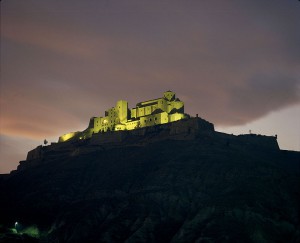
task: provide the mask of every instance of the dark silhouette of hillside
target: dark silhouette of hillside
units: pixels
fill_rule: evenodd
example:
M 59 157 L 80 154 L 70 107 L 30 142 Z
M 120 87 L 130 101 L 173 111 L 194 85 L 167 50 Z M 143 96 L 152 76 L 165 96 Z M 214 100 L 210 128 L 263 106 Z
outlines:
M 36 160 L 32 166 L 1 177 L 0 186 L 0 223 L 2 227 L 2 242 L 18 242 L 38 242 L 36 238 L 31 238 L 29 228 L 38 230 L 36 237 L 42 242 L 300 242 L 300 194 L 299 190 L 300 180 L 300 169 L 299 152 L 286 151 L 253 145 L 228 139 L 222 139 L 224 135 L 213 132 L 200 134 L 192 139 L 179 140 L 165 138 L 160 140 L 153 139 L 153 133 L 144 135 L 143 142 L 138 143 L 127 141 L 116 146 L 99 146 L 94 150 L 88 150 L 83 153 L 76 153 L 72 146 L 73 153 L 69 153 L 47 150 L 42 158 Z M 20 226 L 19 232 L 24 232 L 22 240 L 20 234 L 8 234 L 8 228 L 13 227 L 16 220 Z M 87 145 L 73 145 L 78 149 L 85 149 Z

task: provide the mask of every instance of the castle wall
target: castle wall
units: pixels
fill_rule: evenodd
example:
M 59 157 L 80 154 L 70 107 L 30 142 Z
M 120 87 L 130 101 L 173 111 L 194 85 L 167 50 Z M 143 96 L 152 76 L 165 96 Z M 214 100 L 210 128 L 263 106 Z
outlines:
M 174 122 L 170 123 L 171 125 L 170 133 L 171 135 L 178 134 L 196 134 L 200 131 L 201 132 L 214 132 L 214 127 L 212 123 L 210 123 L 203 119 L 197 117 L 197 118 L 184 119 Z
M 169 122 L 157 126 L 153 126 L 156 120 L 151 118 L 166 119 L 169 115 L 166 112 L 144 117 L 140 120 L 132 121 L 129 120 L 126 124 L 118 124 L 121 126 L 127 126 L 127 129 L 132 131 L 121 131 L 91 134 L 90 133 L 94 129 L 88 129 L 79 136 L 90 134 L 91 139 L 71 140 L 64 143 L 53 143 L 48 146 L 40 146 L 28 152 L 26 162 L 20 162 L 18 170 L 26 169 L 28 167 L 37 165 L 42 162 L 47 163 L 54 160 L 59 156 L 73 156 L 94 151 L 100 148 L 107 148 L 111 146 L 123 146 L 135 144 L 142 145 L 153 142 L 167 139 L 178 140 L 189 140 L 197 138 L 199 142 L 209 143 L 213 146 L 226 146 L 235 147 L 239 149 L 253 150 L 279 150 L 279 148 L 276 137 L 252 134 L 240 135 L 237 136 L 214 131 L 214 125 L 198 117 Z M 145 121 L 137 130 L 136 128 L 140 121 Z
M 138 107 L 149 106 L 157 104 L 161 98 L 157 98 L 159 99 L 148 100 L 148 101 L 139 102 L 136 106 Z
M 80 133 L 81 132 L 72 132 L 65 134 L 59 137 L 59 142 L 64 142 L 74 137 Z
M 135 108 L 128 110 L 128 102 L 120 99 L 116 104 L 116 106 L 105 111 L 105 117 L 95 117 L 91 118 L 88 128 L 82 132 L 70 133 L 64 135 L 59 138 L 59 142 L 64 142 L 73 139 L 83 139 L 90 138 L 94 134 L 111 131 L 131 130 L 143 127 L 147 127 L 176 121 L 184 118 L 184 103 L 175 98 L 175 93 L 167 90 L 162 98 L 141 102 L 137 104 Z M 129 112 L 130 117 L 127 116 Z
M 168 107 L 167 112 L 169 113 L 174 109 L 180 111 L 178 110 L 182 110 L 183 112 L 184 108 L 184 103 L 180 101 L 174 101 L 172 102 L 168 102 Z
M 184 114 L 177 113 L 173 113 L 175 114 L 172 114 L 168 116 L 170 118 L 168 119 L 170 123 L 171 122 L 172 122 L 180 120 L 184 118 Z
M 157 101 L 155 102 L 151 102 L 149 105 L 145 104 L 140 104 L 135 108 L 132 109 L 131 114 L 133 115 L 132 118 L 138 118 L 144 116 L 150 115 L 159 107 L 158 104 L 161 99 L 157 99 Z
M 95 134 L 92 136 L 89 142 L 89 145 L 95 145 L 111 143 L 115 143 L 122 142 L 126 137 L 126 132 L 122 131 L 118 131 L 120 132 L 112 132 Z
M 115 127 L 115 131 L 119 131 L 126 130 L 126 125 L 122 124 L 117 124 Z
M 125 125 L 125 129 L 127 130 L 131 130 L 136 129 L 140 127 L 140 121 L 138 120 L 134 121 L 128 121 Z
M 164 99 L 160 99 L 157 104 L 157 107 L 163 111 L 167 112 L 167 101 Z
M 266 149 L 275 151 L 280 149 L 277 140 L 277 138 L 273 136 L 269 136 L 254 134 L 248 134 L 238 135 L 228 134 L 219 132 L 215 132 L 214 136 L 218 142 L 223 144 L 227 146 L 239 147 L 240 148 L 241 147 L 248 150 L 249 149 L 261 150 L 260 149 L 266 150 Z
M 116 105 L 116 106 L 109 109 L 105 111 L 105 117 L 96 117 L 92 118 L 93 120 L 93 127 L 91 127 L 93 131 L 92 132 L 94 133 L 111 131 L 114 130 L 116 124 L 125 123 L 127 122 L 128 117 L 128 102 L 123 100 L 119 100 Z
M 92 128 L 94 129 L 94 132 L 98 132 L 102 129 L 102 125 L 103 119 L 102 117 L 95 117 L 93 121 L 94 125 Z
M 132 119 L 137 117 L 137 109 L 136 108 L 132 108 L 130 111 L 131 116 L 131 120 Z
M 166 112 L 164 112 L 160 113 L 146 116 L 140 118 L 140 127 L 145 127 L 152 126 L 160 124 L 164 124 L 169 122 L 168 115 Z
M 128 117 L 127 116 L 128 112 L 127 114 L 128 108 L 128 102 L 123 100 L 119 100 L 121 101 L 118 101 L 116 105 L 117 115 L 119 119 L 116 123 L 123 123 L 127 122 Z
M 278 150 L 279 148 L 278 141 L 277 143 L 277 138 L 272 136 L 268 136 L 253 134 L 247 134 L 245 135 L 238 135 L 237 138 L 241 144 L 245 144 L 254 146 L 260 148 Z

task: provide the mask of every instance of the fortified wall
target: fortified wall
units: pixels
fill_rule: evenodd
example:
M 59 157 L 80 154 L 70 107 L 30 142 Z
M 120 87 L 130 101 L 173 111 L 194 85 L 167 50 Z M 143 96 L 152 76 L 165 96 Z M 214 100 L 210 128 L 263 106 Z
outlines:
M 147 146 L 147 144 L 152 143 L 165 141 L 166 143 L 170 140 L 181 140 L 179 141 L 192 140 L 201 143 L 205 146 L 227 147 L 250 150 L 256 150 L 279 151 L 279 148 L 276 137 L 251 134 L 241 135 L 231 135 L 214 131 L 214 125 L 198 117 L 179 120 L 175 122 L 155 126 L 151 126 L 132 130 L 117 131 L 93 134 L 90 138 L 82 140 L 71 140 L 61 143 L 53 143 L 48 146 L 40 146 L 28 152 L 26 161 L 21 161 L 18 170 L 21 170 L 44 163 L 50 163 L 58 160 L 60 161 L 71 156 L 76 156 L 82 154 L 86 154 L 98 151 L 105 151 L 114 148 L 132 146 Z
M 176 140 L 195 140 L 195 142 L 200 142 L 207 146 L 229 146 L 248 150 L 255 149 L 272 150 L 277 151 L 279 148 L 276 137 L 249 134 L 236 136 L 215 131 L 213 124 L 197 116 L 192 118 L 188 115 L 184 113 L 184 103 L 177 98 L 173 92 L 167 90 L 161 98 L 138 103 L 135 108 L 128 110 L 128 103 L 122 100 L 117 102 L 116 106 L 106 111 L 104 117 L 95 117 L 91 118 L 88 128 L 81 132 L 73 132 L 60 136 L 58 143 L 52 143 L 48 146 L 40 146 L 28 152 L 26 161 L 21 161 L 18 170 L 22 170 L 43 163 L 49 163 L 52 161 L 61 160 L 70 156 L 74 156 L 117 147 L 136 146 L 144 146 L 150 143 L 159 141 Z
M 45 146 L 41 145 L 34 149 L 28 152 L 26 161 L 21 161 L 18 170 L 25 168 L 31 165 L 36 165 L 45 159 L 49 161 L 49 160 L 57 158 L 59 156 L 72 156 L 91 152 L 103 149 L 108 149 L 121 146 L 144 146 L 149 143 L 166 140 L 191 140 L 197 138 L 201 134 L 210 134 L 214 132 L 214 125 L 201 118 L 198 117 L 194 118 L 187 118 L 175 122 L 152 126 L 145 127 L 132 130 L 113 131 L 104 133 L 98 133 L 92 134 L 92 136 L 86 139 L 76 140 L 75 138 L 65 142 L 51 143 L 51 145 Z

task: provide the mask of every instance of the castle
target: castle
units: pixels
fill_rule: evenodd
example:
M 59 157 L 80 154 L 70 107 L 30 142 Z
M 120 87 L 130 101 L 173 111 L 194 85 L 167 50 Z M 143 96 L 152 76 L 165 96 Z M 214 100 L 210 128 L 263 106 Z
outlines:
M 83 139 L 90 138 L 94 134 L 103 132 L 113 131 L 132 130 L 145 127 L 168 123 L 180 120 L 189 117 L 184 112 L 184 103 L 177 98 L 174 92 L 168 91 L 163 93 L 163 97 L 143 102 L 137 103 L 135 108 L 128 109 L 128 102 L 124 100 L 119 100 L 115 106 L 107 110 L 104 117 L 93 117 L 91 118 L 87 129 L 81 132 L 73 132 L 65 134 L 59 137 L 59 142 L 63 142 L 76 139 Z
M 110 149 L 115 148 L 124 148 L 128 146 L 145 146 L 146 144 L 170 140 L 189 141 L 196 141 L 206 146 L 227 147 L 246 150 L 257 149 L 278 151 L 279 147 L 277 141 L 277 137 L 257 135 L 256 134 L 232 135 L 215 131 L 213 124 L 197 116 L 192 117 L 184 113 L 184 103 L 178 99 L 173 91 L 168 91 L 164 93 L 162 98 L 137 103 L 135 108 L 128 109 L 128 102 L 123 100 L 118 101 L 115 107 L 107 110 L 104 117 L 92 117 L 87 128 L 84 131 L 67 133 L 59 137 L 58 143 L 52 143 L 48 146 L 39 146 L 28 152 L 26 160 L 19 163 L 18 170 L 22 170 L 48 161 L 54 161 L 61 156 L 77 156 Z

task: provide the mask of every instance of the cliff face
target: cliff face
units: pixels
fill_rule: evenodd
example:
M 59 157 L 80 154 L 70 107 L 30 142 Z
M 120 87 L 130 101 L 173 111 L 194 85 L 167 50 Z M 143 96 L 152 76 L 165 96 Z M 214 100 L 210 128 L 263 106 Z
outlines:
M 281 151 L 275 147 L 261 146 L 250 141 L 254 137 L 233 137 L 229 135 L 206 131 L 196 133 L 190 136 L 170 136 L 171 130 L 151 131 L 139 137 L 128 137 L 117 144 L 75 144 L 55 150 L 44 151 L 42 157 L 27 161 L 30 165 L 0 180 L 0 224 L 8 226 L 17 221 L 24 227 L 36 227 L 39 231 L 38 237 L 45 242 L 300 242 L 299 217 L 300 195 L 299 191 L 300 177 L 300 152 Z M 154 136 L 161 132 L 159 140 Z M 238 139 L 247 140 L 242 142 Z

